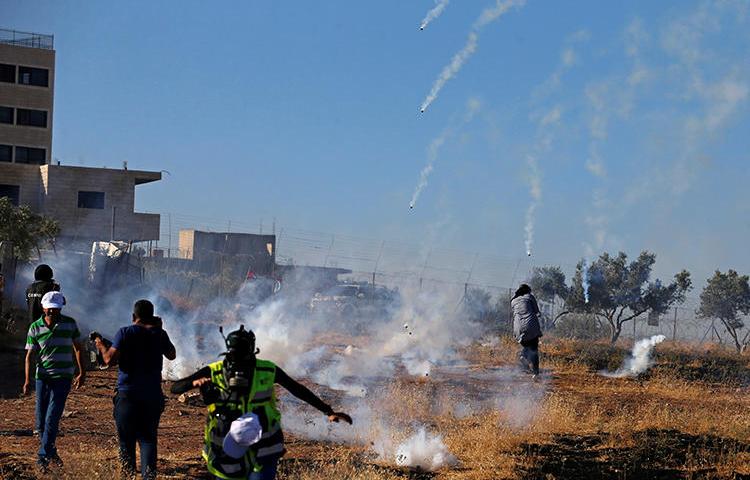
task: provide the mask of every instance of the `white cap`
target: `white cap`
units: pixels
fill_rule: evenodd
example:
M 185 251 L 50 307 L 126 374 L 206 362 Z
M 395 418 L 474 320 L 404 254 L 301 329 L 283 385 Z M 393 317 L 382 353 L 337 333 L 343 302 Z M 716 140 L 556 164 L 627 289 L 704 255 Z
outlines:
M 231 423 L 229 431 L 224 438 L 223 443 L 223 447 L 224 453 L 233 458 L 241 458 L 250 446 L 260 441 L 262 434 L 262 428 L 259 420 L 256 414 L 252 413 L 246 413 Z
M 55 291 L 51 291 L 46 293 L 43 297 L 41 301 L 42 308 L 49 309 L 62 309 L 66 302 L 64 297 L 61 292 Z

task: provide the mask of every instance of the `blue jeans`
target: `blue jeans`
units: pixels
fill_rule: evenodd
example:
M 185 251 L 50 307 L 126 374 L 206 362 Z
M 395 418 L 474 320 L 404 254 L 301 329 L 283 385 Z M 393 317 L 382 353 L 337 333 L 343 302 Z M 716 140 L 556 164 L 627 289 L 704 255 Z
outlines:
M 64 408 L 66 400 L 71 388 L 71 379 L 36 379 L 36 426 L 40 436 L 40 447 L 38 454 L 40 461 L 44 462 L 57 456 L 57 452 L 55 444 L 59 429 L 59 424 Z
M 135 444 L 140 444 L 141 474 L 144 479 L 152 479 L 156 477 L 157 445 L 158 426 L 164 406 L 164 398 L 160 390 L 148 394 L 118 391 L 113 399 L 114 407 L 113 413 L 119 440 L 120 460 L 124 469 L 128 472 L 134 473 L 136 468 Z

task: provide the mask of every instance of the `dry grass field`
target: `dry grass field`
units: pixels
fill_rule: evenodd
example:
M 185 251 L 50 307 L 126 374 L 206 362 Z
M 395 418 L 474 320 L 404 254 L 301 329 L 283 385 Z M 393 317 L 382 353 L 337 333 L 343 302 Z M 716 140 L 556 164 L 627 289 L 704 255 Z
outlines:
M 542 378 L 537 383 L 514 371 L 516 346 L 503 340 L 494 346 L 471 346 L 463 352 L 468 364 L 459 369 L 439 371 L 426 380 L 403 376 L 383 384 L 373 412 L 393 425 L 422 424 L 441 434 L 448 449 L 458 462 L 435 472 L 396 467 L 394 459 L 380 459 L 366 443 L 342 444 L 287 435 L 288 452 L 281 464 L 279 479 L 378 479 L 515 479 L 595 478 L 614 479 L 643 478 L 750 478 L 750 368 L 745 358 L 721 349 L 664 343 L 657 347 L 655 367 L 636 378 L 608 378 L 597 374 L 598 369 L 619 367 L 628 350 L 599 343 L 546 339 L 542 345 Z M 90 371 L 86 387 L 70 395 L 57 446 L 66 465 L 45 478 L 116 478 L 118 474 L 111 401 L 114 371 Z M 2 353 L 0 416 L 0 478 L 37 479 L 34 468 L 37 439 L 32 436 L 34 397 L 18 397 L 21 380 L 20 352 Z M 203 407 L 185 404 L 170 397 L 161 423 L 159 471 L 161 478 L 208 478 L 199 456 L 202 441 Z M 336 392 L 315 387 L 331 400 Z

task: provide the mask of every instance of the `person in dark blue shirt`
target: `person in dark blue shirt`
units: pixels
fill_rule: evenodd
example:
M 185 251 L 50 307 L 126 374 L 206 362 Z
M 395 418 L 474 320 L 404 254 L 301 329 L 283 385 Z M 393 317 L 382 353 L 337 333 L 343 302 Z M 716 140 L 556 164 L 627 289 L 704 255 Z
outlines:
M 162 356 L 173 361 L 176 357 L 175 348 L 162 326 L 161 318 L 154 316 L 154 306 L 149 300 L 138 300 L 134 305 L 133 324 L 122 328 L 118 331 L 111 346 L 107 348 L 100 335 L 94 339 L 97 349 L 107 365 L 119 363 L 119 370 L 114 405 L 114 416 L 119 439 L 121 461 L 124 469 L 131 474 L 135 472 L 135 443 L 139 443 L 141 458 L 141 472 L 143 479 L 153 479 L 156 475 L 157 445 L 157 435 L 159 422 L 164 406 L 164 397 L 161 387 Z

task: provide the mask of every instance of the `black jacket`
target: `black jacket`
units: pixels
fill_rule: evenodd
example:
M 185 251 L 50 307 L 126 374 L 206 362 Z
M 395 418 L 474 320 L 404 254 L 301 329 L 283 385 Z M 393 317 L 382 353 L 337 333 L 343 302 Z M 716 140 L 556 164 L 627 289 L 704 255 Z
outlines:
M 42 297 L 47 293 L 51 291 L 60 291 L 60 285 L 51 280 L 51 281 L 38 280 L 30 284 L 26 291 L 26 298 L 28 307 L 29 319 L 30 323 L 39 319 L 43 314 L 43 310 L 41 304 Z

